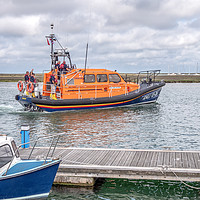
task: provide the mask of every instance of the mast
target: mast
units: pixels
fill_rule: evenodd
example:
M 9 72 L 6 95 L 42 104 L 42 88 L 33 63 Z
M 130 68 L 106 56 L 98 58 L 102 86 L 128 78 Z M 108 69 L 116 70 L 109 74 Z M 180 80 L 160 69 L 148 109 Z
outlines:
M 63 48 L 63 47 L 56 37 L 54 33 L 53 32 L 54 25 L 53 24 L 49 25 L 51 26 L 52 33 L 50 35 L 46 36 L 45 36 L 50 43 L 48 42 L 49 45 L 51 45 L 51 50 L 50 54 L 51 58 L 51 71 L 55 65 L 57 60 L 58 60 L 58 57 L 64 57 L 64 60 L 66 56 L 69 60 L 69 63 L 72 70 L 73 67 L 69 51 L 67 51 L 67 48 Z M 62 48 L 60 49 L 56 49 L 56 51 L 54 51 L 54 41 L 57 41 L 58 45 Z
M 50 41 L 51 50 L 50 54 L 51 58 L 51 71 L 53 69 L 53 65 L 55 65 L 55 61 L 54 50 L 54 41 L 56 41 L 55 34 L 53 32 L 54 24 L 49 25 L 51 26 L 52 33 L 48 36 L 44 36 L 47 38 L 48 42 Z
M 86 51 L 85 64 L 85 74 L 86 72 L 87 60 L 88 48 L 88 44 L 87 42 Z

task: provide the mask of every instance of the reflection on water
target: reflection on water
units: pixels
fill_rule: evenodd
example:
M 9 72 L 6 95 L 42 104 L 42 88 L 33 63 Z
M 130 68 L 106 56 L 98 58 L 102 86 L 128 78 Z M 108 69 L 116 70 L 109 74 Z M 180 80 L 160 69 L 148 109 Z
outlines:
M 144 180 L 140 181 L 136 180 L 114 179 L 108 179 L 96 184 L 94 188 L 83 188 L 60 186 L 53 186 L 52 190 L 48 199 L 50 200 L 57 199 L 55 200 L 68 199 L 88 199 L 93 200 L 97 199 L 110 200 L 116 200 L 121 199 L 126 200 L 170 200 L 180 200 L 199 199 L 199 194 L 198 190 L 191 189 L 185 186 L 179 182 L 161 181 L 146 181 Z M 198 184 L 191 184 L 198 187 Z
M 128 107 L 108 109 L 75 111 L 48 113 L 37 113 L 25 112 L 19 103 L 15 99 L 15 95 L 17 91 L 16 83 L 0 83 L 0 111 L 1 131 L 6 134 L 14 136 L 20 142 L 19 134 L 21 125 L 26 124 L 30 125 L 31 129 L 31 137 L 34 138 L 41 135 L 54 134 L 62 132 L 66 133 L 65 140 L 62 141 L 64 146 L 91 147 L 128 148 L 144 149 L 160 149 L 164 146 L 171 146 L 175 149 L 181 150 L 182 149 L 200 150 L 200 139 L 199 135 L 200 125 L 200 95 L 199 88 L 200 84 L 167 84 L 163 89 L 159 98 L 158 103 L 136 107 Z
M 66 134 L 64 144 L 66 146 L 93 147 L 101 147 L 124 148 L 137 148 L 137 144 L 139 146 L 141 138 L 143 140 L 145 136 L 141 133 L 141 126 L 139 126 L 139 121 L 143 121 L 147 120 L 149 121 L 147 126 L 151 127 L 151 124 L 155 124 L 159 120 L 149 117 L 154 113 L 156 116 L 159 111 L 160 104 L 156 104 L 152 105 L 147 105 L 136 108 L 133 107 L 97 110 L 72 111 L 68 112 L 44 113 L 25 113 L 17 114 L 19 124 L 29 124 L 31 127 L 31 131 L 32 135 L 46 135 L 52 133 L 58 133 L 65 132 Z M 153 130 L 149 128 L 147 134 L 151 134 L 157 137 L 153 132 L 153 131 L 156 126 L 152 126 Z M 143 130 L 144 134 L 147 133 Z M 145 118 L 143 117 L 145 114 Z

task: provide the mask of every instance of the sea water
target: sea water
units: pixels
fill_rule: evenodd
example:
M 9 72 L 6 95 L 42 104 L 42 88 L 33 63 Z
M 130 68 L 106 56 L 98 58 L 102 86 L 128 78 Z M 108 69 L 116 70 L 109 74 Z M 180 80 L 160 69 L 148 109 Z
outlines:
M 44 112 L 40 113 L 28 112 L 24 111 L 21 105 L 15 100 L 15 96 L 18 92 L 16 83 L 0 83 L 0 132 L 14 137 L 18 144 L 20 144 L 20 133 L 21 125 L 25 124 L 30 126 L 30 138 L 33 139 L 39 136 L 52 134 L 65 133 L 65 137 L 59 145 L 67 147 L 92 147 L 138 149 L 163 149 L 163 147 L 168 146 L 175 150 L 200 150 L 200 139 L 199 135 L 200 127 L 200 83 L 177 83 L 167 84 L 163 88 L 157 103 L 149 105 L 138 106 L 108 109 L 72 111 L 49 113 Z M 106 179 L 98 181 L 94 188 L 58 187 L 54 186 L 48 199 L 54 200 L 61 199 L 87 199 L 91 200 L 95 199 L 104 200 L 125 199 L 129 200 L 150 199 L 200 199 L 199 191 L 187 187 L 179 182 L 161 181 L 142 181 L 119 179 Z M 196 185 L 200 188 L 200 183 Z

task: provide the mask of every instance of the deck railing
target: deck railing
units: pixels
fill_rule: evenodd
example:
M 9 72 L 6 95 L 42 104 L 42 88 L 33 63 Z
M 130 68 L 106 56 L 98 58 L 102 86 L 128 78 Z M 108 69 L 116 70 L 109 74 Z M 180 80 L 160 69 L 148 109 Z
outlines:
M 91 85 L 91 88 L 88 84 L 86 88 L 84 85 L 71 85 L 66 84 L 66 85 L 61 83 L 62 86 L 63 84 L 63 87 L 59 86 L 56 87 L 57 98 L 62 99 L 60 98 L 64 99 L 70 94 L 68 93 L 70 92 L 74 92 L 72 93 L 77 96 L 78 99 L 81 99 L 88 94 L 88 99 L 90 95 L 91 96 L 94 98 L 103 97 L 101 94 L 106 92 L 110 98 L 113 97 L 114 93 L 115 93 L 120 90 L 124 92 L 120 94 L 122 94 L 127 95 L 129 91 L 128 92 L 128 88 L 127 83 L 121 84 L 122 85 L 108 84 L 95 84 Z M 52 93 L 51 90 L 51 89 L 43 91 L 43 92 L 50 95 Z M 47 84 L 45 85 L 50 87 L 48 88 L 51 88 L 51 84 Z M 68 92 L 66 90 L 68 90 L 70 91 Z M 99 92 L 101 93 L 99 96 Z M 65 90 L 65 92 L 63 91 Z

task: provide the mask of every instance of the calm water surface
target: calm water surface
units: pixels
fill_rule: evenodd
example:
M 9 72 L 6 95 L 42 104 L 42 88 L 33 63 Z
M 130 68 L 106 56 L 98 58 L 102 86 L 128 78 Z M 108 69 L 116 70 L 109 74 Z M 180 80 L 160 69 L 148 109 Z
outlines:
M 196 83 L 182 84 L 184 83 L 167 84 L 163 89 L 157 103 L 138 107 L 127 107 L 110 109 L 96 110 L 73 111 L 57 113 L 37 113 L 25 112 L 19 103 L 15 101 L 15 95 L 18 93 L 16 83 L 0 83 L 0 125 L 1 132 L 14 137 L 18 144 L 20 143 L 20 129 L 22 124 L 28 124 L 31 129 L 30 137 L 35 138 L 41 135 L 55 134 L 63 132 L 66 133 L 61 145 L 63 146 L 86 147 L 123 148 L 148 149 L 161 149 L 165 146 L 171 146 L 176 150 L 200 150 L 200 139 L 199 135 L 200 125 L 200 84 Z M 147 181 L 121 180 L 112 180 L 108 179 L 91 189 L 79 188 L 54 187 L 48 199 L 87 199 L 91 200 L 96 199 L 103 199 L 107 200 L 114 199 L 128 199 L 132 200 L 145 199 L 200 199 L 199 192 L 189 189 L 179 183 Z

